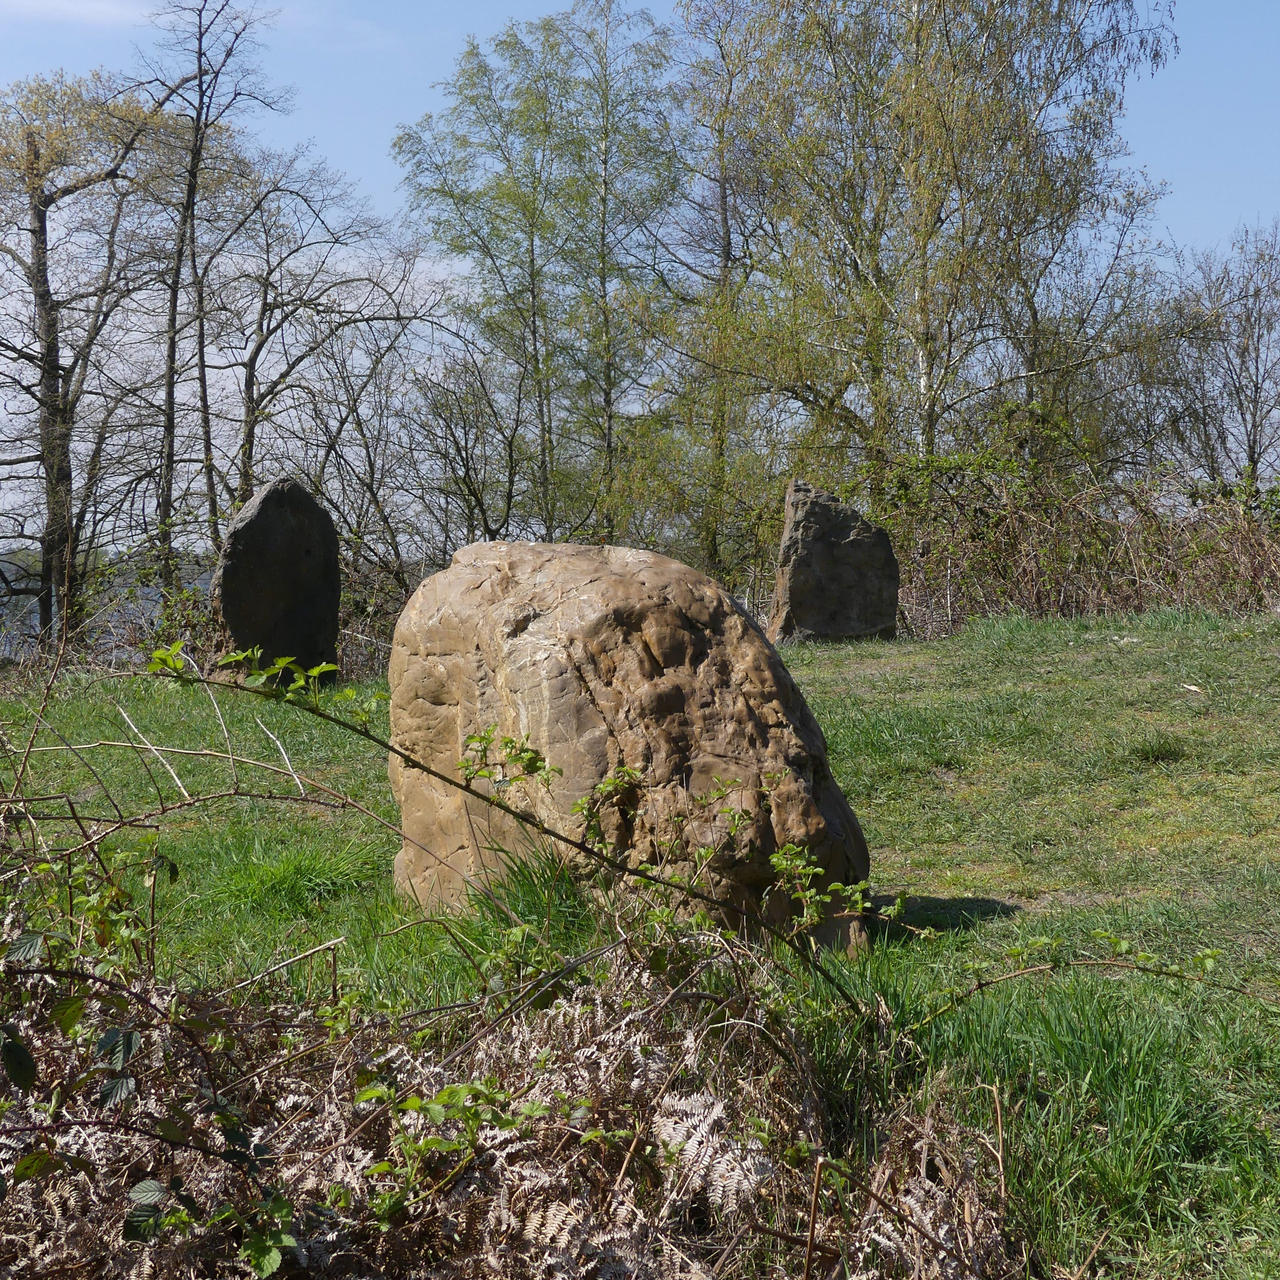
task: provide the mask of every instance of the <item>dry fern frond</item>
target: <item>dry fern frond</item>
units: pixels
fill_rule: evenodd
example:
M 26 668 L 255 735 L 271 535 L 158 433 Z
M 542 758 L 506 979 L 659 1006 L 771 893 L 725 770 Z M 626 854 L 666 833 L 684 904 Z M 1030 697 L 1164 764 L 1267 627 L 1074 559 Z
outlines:
M 459 1026 L 447 1056 L 439 1044 L 411 1048 L 388 1021 L 370 1022 L 341 1037 L 301 1009 L 228 1005 L 152 989 L 135 995 L 153 1013 L 139 1057 L 137 1093 L 107 1125 L 91 1089 L 70 1090 L 53 1122 L 36 1094 L 18 1099 L 0 1118 L 0 1169 L 7 1177 L 36 1130 L 82 1169 L 12 1187 L 0 1208 L 0 1275 L 16 1279 L 70 1273 L 93 1280 L 246 1276 L 239 1249 L 256 1203 L 277 1195 L 293 1208 L 282 1274 L 340 1278 L 666 1280 L 798 1275 L 815 1255 L 826 1273 L 842 1258 L 850 1279 L 1008 1277 L 1000 1214 L 983 1196 L 982 1147 L 939 1115 L 899 1116 L 880 1126 L 889 1136 L 856 1204 L 814 1188 L 814 1162 L 825 1141 L 812 1069 L 769 1007 L 775 997 L 756 954 L 722 937 L 685 932 L 680 966 L 654 968 L 618 951 L 583 984 L 547 1008 L 477 1028 Z M 22 993 L 20 1032 L 41 1050 L 42 1079 L 98 1079 L 84 1072 L 105 1015 L 91 1006 L 78 1038 L 60 1036 L 47 1015 L 57 989 L 33 980 Z M 176 1179 L 210 1218 L 142 1244 L 121 1239 L 130 1189 L 143 1179 Z M 479 1124 L 428 1102 L 471 1081 L 487 1100 Z M 230 1114 L 243 1125 L 245 1148 L 265 1153 L 255 1168 L 228 1156 Z M 180 1031 L 182 1020 L 218 1027 L 218 1053 Z M 186 1146 L 160 1136 L 175 1106 L 190 1120 Z M 867 1014 L 864 1035 L 875 1053 L 875 1013 Z M 239 1218 L 212 1219 L 219 1205 L 233 1206 Z M 353 1101 L 372 1079 L 384 1092 Z

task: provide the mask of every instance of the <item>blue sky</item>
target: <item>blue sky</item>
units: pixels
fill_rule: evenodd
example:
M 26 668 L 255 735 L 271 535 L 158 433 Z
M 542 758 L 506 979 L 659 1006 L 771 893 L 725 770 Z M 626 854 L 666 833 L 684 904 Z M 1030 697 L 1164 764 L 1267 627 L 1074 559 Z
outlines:
M 1175 21 L 1182 53 L 1156 77 L 1132 85 L 1125 131 L 1136 163 L 1170 188 L 1156 219 L 1159 231 L 1185 247 L 1226 247 L 1237 224 L 1272 220 L 1280 206 L 1280 0 L 1178 0 Z M 355 179 L 380 212 L 391 213 L 399 206 L 398 169 L 387 154 L 394 130 L 439 103 L 431 85 L 448 75 L 468 33 L 485 39 L 512 19 L 531 18 L 559 7 L 555 0 L 471 0 L 465 4 L 417 0 L 276 0 L 277 23 L 266 35 L 262 63 L 270 79 L 296 91 L 291 115 L 261 121 L 263 134 L 279 146 L 311 139 L 321 155 Z M 147 44 L 147 0 L 0 0 L 0 86 L 20 77 L 59 68 L 78 74 L 97 66 L 128 67 L 134 44 Z M 669 3 L 654 3 L 655 14 L 669 13 Z

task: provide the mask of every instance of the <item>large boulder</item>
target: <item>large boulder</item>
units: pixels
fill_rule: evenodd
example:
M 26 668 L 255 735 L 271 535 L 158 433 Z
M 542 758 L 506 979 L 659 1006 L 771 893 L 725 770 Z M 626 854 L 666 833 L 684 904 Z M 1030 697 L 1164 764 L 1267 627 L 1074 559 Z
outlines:
M 771 641 L 822 639 L 892 638 L 896 633 L 899 580 L 899 567 L 886 531 L 872 524 L 835 496 L 797 479 L 790 483 L 786 494 L 784 526 L 773 602 L 767 630 Z
M 599 812 L 608 854 L 629 865 L 660 864 L 666 876 L 687 876 L 725 905 L 720 917 L 736 925 L 743 909 L 781 920 L 789 909 L 784 894 L 765 894 L 775 877 L 770 855 L 788 843 L 806 847 L 827 878 L 851 884 L 866 879 L 869 857 L 859 825 L 829 770 L 823 734 L 775 649 L 732 597 L 705 576 L 661 555 L 621 547 L 489 542 L 458 550 L 449 568 L 424 581 L 399 617 L 390 661 L 391 741 L 396 748 L 446 777 L 457 777 L 469 735 L 487 732 L 530 743 L 558 771 L 549 786 L 509 785 L 502 794 L 563 834 L 582 836 L 585 818 L 574 806 L 625 767 L 641 778 Z M 406 836 L 394 870 L 398 886 L 425 904 L 454 903 L 529 840 L 518 822 L 391 754 L 390 773 Z M 601 870 L 590 857 L 568 850 L 570 865 L 586 876 Z
M 223 652 L 261 648 L 263 666 L 281 657 L 292 657 L 305 668 L 336 662 L 340 587 L 338 540 L 334 524 L 327 511 L 299 481 L 286 477 L 260 488 L 229 524 L 210 589 L 215 624 L 221 630 Z

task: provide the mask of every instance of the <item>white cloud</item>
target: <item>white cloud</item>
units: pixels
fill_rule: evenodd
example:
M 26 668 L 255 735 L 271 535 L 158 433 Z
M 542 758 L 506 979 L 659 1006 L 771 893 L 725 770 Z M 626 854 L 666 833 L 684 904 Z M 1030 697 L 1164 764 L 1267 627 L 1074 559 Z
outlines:
M 9 18 L 98 26 L 112 26 L 131 25 L 141 22 L 153 6 L 143 0 L 0 0 L 0 19 Z

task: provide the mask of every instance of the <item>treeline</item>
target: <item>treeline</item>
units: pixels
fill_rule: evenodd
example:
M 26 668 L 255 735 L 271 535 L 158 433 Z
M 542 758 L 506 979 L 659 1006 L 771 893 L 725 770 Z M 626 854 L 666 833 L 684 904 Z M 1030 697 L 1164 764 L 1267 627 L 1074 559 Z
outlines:
M 388 138 L 404 168 L 409 217 L 395 226 L 372 217 L 347 184 L 305 151 L 273 152 L 254 137 L 255 115 L 282 105 L 257 63 L 257 15 L 223 0 L 173 0 L 157 14 L 155 48 L 133 73 L 32 78 L 0 97 L 0 595 L 33 595 L 47 645 L 82 625 L 96 576 L 123 565 L 177 603 L 257 482 L 298 473 L 329 500 L 344 540 L 352 620 L 380 629 L 424 574 L 479 537 L 606 541 L 653 547 L 697 565 L 757 603 L 769 587 L 786 478 L 796 473 L 843 493 L 891 529 L 905 564 L 907 623 L 923 631 L 998 607 L 1067 612 L 1175 603 L 1254 608 L 1280 594 L 1276 475 L 1280 452 L 1280 231 L 1244 229 L 1227 255 L 1162 247 L 1150 237 L 1160 188 L 1128 164 L 1120 126 L 1127 82 L 1158 70 L 1173 49 L 1169 8 L 1155 0 L 685 0 L 671 28 L 605 0 L 507 30 L 462 52 L 438 112 Z

